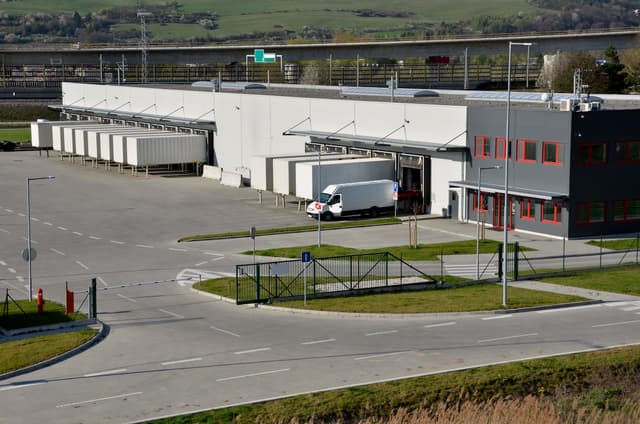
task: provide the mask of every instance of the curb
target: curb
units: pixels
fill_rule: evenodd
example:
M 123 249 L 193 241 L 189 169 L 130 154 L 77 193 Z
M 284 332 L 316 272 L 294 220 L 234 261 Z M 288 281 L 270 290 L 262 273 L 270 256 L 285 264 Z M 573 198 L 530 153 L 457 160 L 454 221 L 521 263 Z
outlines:
M 93 324 L 96 324 L 100 326 L 98 333 L 94 337 L 83 344 L 59 355 L 29 366 L 0 375 L 0 381 L 4 380 L 35 371 L 63 361 L 84 351 L 103 340 L 108 335 L 110 328 L 102 322 L 98 320 L 84 320 L 85 326 L 89 326 L 87 321 L 93 321 Z

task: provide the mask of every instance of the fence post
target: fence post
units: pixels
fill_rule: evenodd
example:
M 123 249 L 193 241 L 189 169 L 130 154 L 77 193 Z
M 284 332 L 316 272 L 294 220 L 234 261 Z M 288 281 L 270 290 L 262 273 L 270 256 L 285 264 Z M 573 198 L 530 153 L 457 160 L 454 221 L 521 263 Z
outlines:
M 96 282 L 96 278 L 91 278 L 91 284 L 89 288 L 89 319 L 97 319 L 97 305 Z
M 239 300 L 239 286 L 240 282 L 239 275 L 239 265 L 237 265 L 236 268 L 236 304 L 238 304 Z
M 389 254 L 388 252 L 385 252 L 385 286 L 388 287 L 389 285 L 389 277 L 388 279 L 389 274 L 388 270 Z
M 518 271 L 519 251 L 519 243 L 517 240 L 514 244 L 514 258 L 513 273 L 513 277 L 514 281 L 518 281 Z
M 403 262 L 402 251 L 400 251 L 400 284 L 402 287 L 403 283 L 403 272 L 402 274 L 403 268 Z
M 444 272 L 443 271 L 444 263 L 443 252 L 443 248 L 441 248 L 440 263 L 440 281 L 441 285 L 444 281 L 444 277 L 443 276 Z
M 640 238 L 640 233 L 637 233 L 636 236 L 636 265 L 638 265 L 638 246 Z
M 498 246 L 498 265 L 499 265 L 498 269 L 498 273 L 499 279 L 502 279 L 503 275 L 503 245 L 501 242 Z
M 599 263 L 599 267 L 602 268 L 602 250 L 603 238 L 601 233 L 600 240 L 600 246 Z
M 259 264 L 255 264 L 255 268 L 256 288 L 256 299 L 258 303 L 260 300 L 260 266 Z
M 563 234 L 562 254 L 562 272 L 566 271 L 565 270 L 565 259 L 566 245 L 565 247 L 566 240 L 566 236 L 567 235 Z

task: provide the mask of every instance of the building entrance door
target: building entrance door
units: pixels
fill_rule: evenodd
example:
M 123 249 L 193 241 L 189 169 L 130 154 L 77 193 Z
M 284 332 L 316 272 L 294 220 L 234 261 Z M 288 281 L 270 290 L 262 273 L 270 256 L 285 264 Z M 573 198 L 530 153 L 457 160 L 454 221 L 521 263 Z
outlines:
M 504 194 L 494 194 L 493 211 L 493 224 L 494 228 L 504 228 L 503 225 L 504 221 L 503 217 L 504 211 Z M 513 197 L 509 195 L 509 204 L 508 211 L 510 212 L 508 218 L 508 229 L 511 230 L 513 229 L 513 220 L 514 212 Z

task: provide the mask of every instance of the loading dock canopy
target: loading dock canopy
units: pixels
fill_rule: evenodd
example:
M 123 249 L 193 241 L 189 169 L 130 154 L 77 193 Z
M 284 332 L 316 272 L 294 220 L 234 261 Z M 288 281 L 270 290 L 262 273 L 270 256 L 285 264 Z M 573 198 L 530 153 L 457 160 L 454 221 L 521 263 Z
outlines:
M 441 144 L 394 138 L 369 136 L 306 130 L 291 130 L 284 131 L 284 135 L 309 136 L 315 141 L 324 144 L 328 142 L 332 144 L 356 148 L 383 150 L 416 154 L 423 154 L 426 152 L 465 152 L 469 149 L 465 146 L 453 146 L 445 144 Z
M 540 191 L 509 186 L 509 196 L 517 196 L 526 197 L 544 200 L 552 200 L 567 199 L 569 194 L 563 193 L 557 193 L 546 191 Z M 477 182 L 459 181 L 453 181 L 448 183 L 450 187 L 460 187 L 477 191 L 478 186 Z M 492 184 L 487 184 L 483 183 L 481 187 L 481 192 L 504 194 L 504 185 L 499 186 Z

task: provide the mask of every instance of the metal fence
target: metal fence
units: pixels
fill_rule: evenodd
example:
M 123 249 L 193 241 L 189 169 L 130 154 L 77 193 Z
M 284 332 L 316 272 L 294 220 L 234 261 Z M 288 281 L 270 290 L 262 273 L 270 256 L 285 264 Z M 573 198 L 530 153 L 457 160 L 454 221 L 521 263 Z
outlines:
M 435 279 L 390 253 L 389 252 L 351 255 L 312 259 L 309 263 L 298 260 L 291 260 L 236 265 L 236 304 L 255 303 L 266 303 L 276 300 L 298 299 L 305 296 L 312 298 L 388 290 L 400 290 L 409 286 L 435 285 Z
M 220 78 L 224 81 L 238 81 L 278 83 L 385 87 L 393 77 L 401 87 L 432 87 L 454 85 L 462 87 L 465 80 L 472 86 L 484 83 L 506 83 L 508 70 L 506 65 L 491 65 L 469 64 L 467 68 L 462 64 L 424 64 L 420 65 L 374 64 L 329 66 L 329 64 L 316 65 L 292 63 L 286 64 L 282 67 L 278 64 L 255 64 L 233 63 L 235 64 L 167 65 L 152 64 L 147 67 L 147 83 L 189 83 Z M 127 65 L 123 68 L 110 64 L 101 66 L 97 65 L 27 65 L 21 66 L 5 65 L 0 68 L 0 87 L 31 88 L 56 88 L 61 86 L 62 81 L 71 82 L 125 84 L 135 84 L 143 82 L 142 65 Z M 529 86 L 534 87 L 541 69 L 539 65 L 513 64 L 511 71 L 512 83 L 523 83 L 529 80 Z

